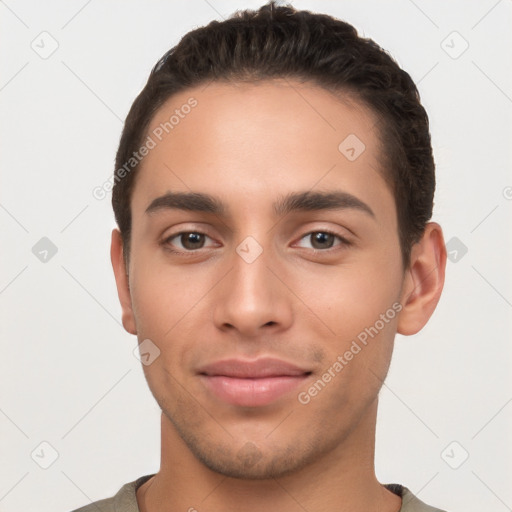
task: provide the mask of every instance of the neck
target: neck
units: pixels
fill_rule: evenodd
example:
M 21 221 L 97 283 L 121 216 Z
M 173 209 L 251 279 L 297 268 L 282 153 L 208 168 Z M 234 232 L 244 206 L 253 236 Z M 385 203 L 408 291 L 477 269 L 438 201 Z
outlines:
M 385 512 L 398 512 L 401 506 L 401 498 L 384 488 L 376 479 L 374 468 L 375 432 L 377 405 L 377 399 L 359 423 L 340 444 L 308 466 L 287 476 L 263 480 L 246 480 L 227 477 L 209 469 L 192 454 L 167 417 L 162 413 L 162 456 L 160 471 L 137 491 L 137 498 L 141 512 L 155 512 L 159 510 L 173 511 L 214 511 L 233 512 L 237 511 L 254 512 L 268 509 L 283 512 L 302 512 L 306 510 L 321 512 L 339 511 L 362 512 L 376 511 Z

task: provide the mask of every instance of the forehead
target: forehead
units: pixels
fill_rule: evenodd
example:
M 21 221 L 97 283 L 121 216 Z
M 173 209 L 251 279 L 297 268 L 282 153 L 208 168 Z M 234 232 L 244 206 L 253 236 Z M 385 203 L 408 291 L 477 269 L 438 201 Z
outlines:
M 233 142 L 247 146 L 268 145 L 272 140 L 282 148 L 298 149 L 307 138 L 311 147 L 321 139 L 337 151 L 339 142 L 351 133 L 372 145 L 375 130 L 376 116 L 350 93 L 340 93 L 336 95 L 312 83 L 283 79 L 274 79 L 254 83 L 234 82 L 213 82 L 183 91 L 171 97 L 155 114 L 149 125 L 148 134 L 153 134 L 158 139 L 165 138 L 168 145 L 181 143 L 194 132 L 195 138 L 200 138 L 205 150 L 210 148 L 205 143 L 214 144 L 216 151 L 222 149 L 227 134 Z
M 299 190 L 342 188 L 357 195 L 372 195 L 372 189 L 388 189 L 380 171 L 380 148 L 375 117 L 367 108 L 345 95 L 339 96 L 313 84 L 287 80 L 273 80 L 256 83 L 215 82 L 183 91 L 173 96 L 157 111 L 148 128 L 146 136 L 153 147 L 143 159 L 138 172 L 135 196 L 146 202 L 170 190 L 199 191 L 236 200 L 237 194 L 261 192 L 269 196 L 288 193 L 291 188 Z

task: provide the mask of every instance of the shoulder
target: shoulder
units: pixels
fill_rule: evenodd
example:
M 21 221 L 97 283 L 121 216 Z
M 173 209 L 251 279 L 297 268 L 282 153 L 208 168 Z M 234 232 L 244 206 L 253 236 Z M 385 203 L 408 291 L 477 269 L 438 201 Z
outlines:
M 443 510 L 429 505 L 428 505 L 415 496 L 408 488 L 402 485 L 398 484 L 385 484 L 385 487 L 392 492 L 393 492 L 402 498 L 402 505 L 399 512 L 447 512 Z
M 136 490 L 146 481 L 154 475 L 146 475 L 132 482 L 123 485 L 119 491 L 112 497 L 100 500 L 89 504 L 71 512 L 139 512 L 136 496 Z

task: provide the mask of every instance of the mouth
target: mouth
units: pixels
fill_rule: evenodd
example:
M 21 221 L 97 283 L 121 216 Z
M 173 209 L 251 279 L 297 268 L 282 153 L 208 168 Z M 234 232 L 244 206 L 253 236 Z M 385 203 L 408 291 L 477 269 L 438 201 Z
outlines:
M 232 405 L 246 407 L 257 407 L 267 405 L 277 400 L 303 384 L 304 380 L 308 378 L 312 372 L 281 360 L 269 358 L 263 358 L 252 361 L 246 361 L 238 359 L 223 360 L 206 366 L 200 369 L 198 374 L 206 388 L 220 400 Z

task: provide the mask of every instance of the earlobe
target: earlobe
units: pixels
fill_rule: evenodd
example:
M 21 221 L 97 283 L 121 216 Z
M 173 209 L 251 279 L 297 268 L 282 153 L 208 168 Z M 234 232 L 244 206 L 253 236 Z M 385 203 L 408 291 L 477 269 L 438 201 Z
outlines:
M 401 298 L 402 310 L 398 319 L 397 332 L 404 335 L 411 335 L 420 331 L 432 315 L 439 301 L 444 284 L 446 261 L 446 250 L 442 230 L 438 224 L 432 222 L 427 224 L 425 231 L 420 241 L 412 247 L 410 265 L 406 273 Z
M 129 281 L 123 251 L 123 244 L 121 235 L 119 229 L 113 229 L 111 239 L 111 260 L 115 277 L 119 300 L 122 308 L 122 320 L 123 326 L 128 333 L 136 335 L 137 333 L 135 319 L 132 308 L 131 297 L 129 286 Z

